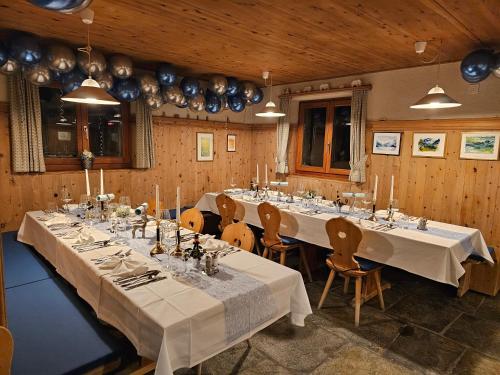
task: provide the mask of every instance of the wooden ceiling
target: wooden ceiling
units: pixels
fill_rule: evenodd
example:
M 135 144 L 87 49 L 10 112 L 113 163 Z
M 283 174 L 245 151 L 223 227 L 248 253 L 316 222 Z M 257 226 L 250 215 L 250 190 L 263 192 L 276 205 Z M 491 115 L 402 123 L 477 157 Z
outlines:
M 417 40 L 434 40 L 425 56 L 430 57 L 436 54 L 439 39 L 444 39 L 443 61 L 460 61 L 470 50 L 481 46 L 500 47 L 500 0 L 356 0 L 327 1 L 323 0 L 187 0 L 181 1 L 93 0 L 92 7 L 96 14 L 94 24 L 91 30 L 92 44 L 108 53 L 119 52 L 127 54 L 139 61 L 168 61 L 178 66 L 182 72 L 203 75 L 217 72 L 258 81 L 263 70 L 272 70 L 275 83 L 289 83 L 416 66 L 423 64 L 415 54 L 413 44 Z M 85 44 L 85 27 L 77 15 L 65 15 L 37 8 L 26 1 L 0 0 L 0 28 L 28 31 L 44 37 L 56 37 L 77 45 Z

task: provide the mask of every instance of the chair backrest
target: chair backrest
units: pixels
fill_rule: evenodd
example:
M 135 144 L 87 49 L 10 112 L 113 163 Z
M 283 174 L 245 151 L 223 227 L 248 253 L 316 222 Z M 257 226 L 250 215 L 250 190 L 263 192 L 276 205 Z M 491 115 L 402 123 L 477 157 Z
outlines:
M 9 330 L 5 327 L 0 326 L 0 375 L 9 375 L 10 373 L 12 361 L 13 353 L 13 345 L 14 345 L 12 336 Z
M 236 210 L 236 204 L 234 200 L 225 194 L 219 194 L 216 198 L 216 202 L 221 220 L 219 227 L 223 232 L 226 226 L 232 224 L 233 222 Z
M 332 262 L 338 270 L 355 270 L 359 269 L 359 265 L 354 258 L 353 255 L 357 250 L 362 238 L 362 232 L 355 224 L 344 218 L 340 217 L 331 219 L 325 225 L 327 233 L 329 237 L 330 243 L 333 249 L 333 253 L 330 257 Z
M 247 251 L 252 252 L 254 247 L 255 242 L 255 238 L 253 233 L 251 229 L 243 222 L 240 222 L 227 225 L 222 233 L 221 240 L 225 241 L 234 246 L 238 247 Z
M 156 217 L 156 200 L 153 198 L 149 198 L 147 204 L 148 202 L 148 205 L 147 214 L 151 216 Z M 160 201 L 160 210 L 166 208 L 163 203 L 163 201 Z
M 189 229 L 195 232 L 200 233 L 202 232 L 204 225 L 204 218 L 200 210 L 196 208 L 192 208 L 184 211 L 181 215 L 181 226 L 187 229 Z
M 279 232 L 281 220 L 281 216 L 280 212 L 278 208 L 266 202 L 264 202 L 258 205 L 258 212 L 261 223 L 264 229 L 264 233 L 262 241 L 265 246 L 272 246 L 281 243 L 281 240 L 279 236 Z

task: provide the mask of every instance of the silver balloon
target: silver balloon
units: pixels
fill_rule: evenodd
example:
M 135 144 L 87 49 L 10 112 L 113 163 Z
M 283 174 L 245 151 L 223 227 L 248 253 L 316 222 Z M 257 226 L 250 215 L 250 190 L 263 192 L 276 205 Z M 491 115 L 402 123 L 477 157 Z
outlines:
M 249 100 L 254 96 L 256 88 L 256 85 L 252 82 L 248 81 L 244 81 L 240 83 L 240 87 L 239 88 L 241 97 L 245 100 Z
M 500 78 L 500 52 L 499 52 L 495 54 L 495 64 L 493 69 L 492 70 L 493 75 L 497 78 Z
M 19 67 L 20 69 L 20 64 L 15 60 L 11 58 L 9 58 L 0 68 L 0 73 L 6 74 L 7 75 L 11 75 L 18 71 Z
M 26 64 L 23 68 L 23 75 L 25 79 L 34 85 L 40 86 L 49 84 L 52 80 L 51 71 L 45 63 L 41 63 L 30 66 Z
M 111 73 L 107 71 L 105 71 L 96 77 L 96 80 L 99 84 L 101 88 L 107 91 L 111 90 L 113 86 L 114 82 L 114 81 L 113 77 Z
M 162 95 L 165 102 L 170 103 L 177 105 L 181 105 L 182 104 L 182 100 L 184 96 L 181 89 L 179 87 L 175 86 L 172 86 L 168 87 L 163 87 L 162 90 Z
M 158 82 L 154 76 L 151 74 L 147 73 L 139 76 L 138 80 L 141 92 L 144 96 L 147 96 L 156 95 L 159 93 L 160 87 Z
M 95 77 L 103 73 L 106 69 L 107 65 L 106 60 L 104 56 L 100 51 L 96 50 L 92 50 L 90 56 L 90 74 Z M 83 52 L 79 52 L 77 58 L 77 62 L 79 67 L 81 71 L 87 75 L 89 74 L 89 58 L 87 53 Z
M 133 65 L 132 61 L 128 56 L 122 55 L 114 55 L 109 59 L 110 67 L 110 71 L 114 77 L 121 79 L 125 79 L 130 77 L 133 73 Z
M 160 108 L 163 104 L 163 100 L 161 95 L 157 93 L 146 97 L 144 100 L 145 102 L 151 109 L 156 110 Z
M 48 46 L 46 58 L 47 58 L 48 67 L 52 70 L 61 73 L 67 73 L 71 71 L 75 67 L 76 61 L 76 57 L 71 48 L 61 44 L 53 44 Z
M 220 96 L 225 94 L 227 87 L 228 83 L 225 77 L 221 75 L 215 75 L 210 78 L 208 86 L 210 91 Z
M 205 99 L 204 95 L 200 94 L 197 94 L 189 100 L 189 106 L 190 110 L 197 112 L 203 111 L 205 108 Z
M 183 94 L 178 104 L 176 104 L 177 107 L 182 108 L 186 108 L 188 105 L 189 104 L 187 99 Z

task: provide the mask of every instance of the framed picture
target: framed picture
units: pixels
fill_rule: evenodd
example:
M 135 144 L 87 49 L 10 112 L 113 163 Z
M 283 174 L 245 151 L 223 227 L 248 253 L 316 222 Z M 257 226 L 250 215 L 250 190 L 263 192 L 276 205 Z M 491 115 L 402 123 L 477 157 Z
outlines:
M 401 133 L 399 132 L 395 133 L 387 132 L 374 132 L 373 145 L 372 154 L 393 155 L 399 155 L 400 151 Z
M 487 160 L 498 160 L 500 137 L 500 132 L 481 132 L 479 133 L 462 133 L 460 154 L 460 158 L 464 159 Z
M 228 134 L 227 137 L 227 152 L 235 152 L 236 150 L 236 135 L 234 134 Z
M 413 133 L 413 144 L 412 155 L 418 157 L 424 157 L 443 158 L 445 151 L 446 133 Z
M 197 161 L 213 161 L 214 159 L 213 139 L 214 135 L 213 133 L 203 133 L 197 132 Z

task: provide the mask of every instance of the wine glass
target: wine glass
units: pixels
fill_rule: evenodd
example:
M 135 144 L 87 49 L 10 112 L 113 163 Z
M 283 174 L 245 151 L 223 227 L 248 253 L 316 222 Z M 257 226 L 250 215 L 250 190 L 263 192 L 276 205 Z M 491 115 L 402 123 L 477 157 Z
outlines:
M 129 196 L 121 196 L 119 199 L 119 205 L 125 207 L 129 207 L 127 208 L 131 209 L 131 200 Z
M 71 194 L 68 189 L 64 186 L 61 191 L 61 199 L 64 204 L 63 205 L 65 212 L 69 213 L 70 212 L 69 207 L 69 203 L 72 202 L 73 198 L 72 200 Z
M 237 185 L 236 182 L 233 175 L 232 177 L 231 175 L 230 185 L 233 190 Z
M 365 211 L 367 215 L 371 215 L 372 208 L 373 204 L 373 198 L 371 193 L 365 193 L 361 201 L 363 205 Z
M 46 214 L 50 217 L 52 217 L 55 215 L 53 214 L 57 212 L 57 203 L 53 201 L 49 201 L 47 204 Z

